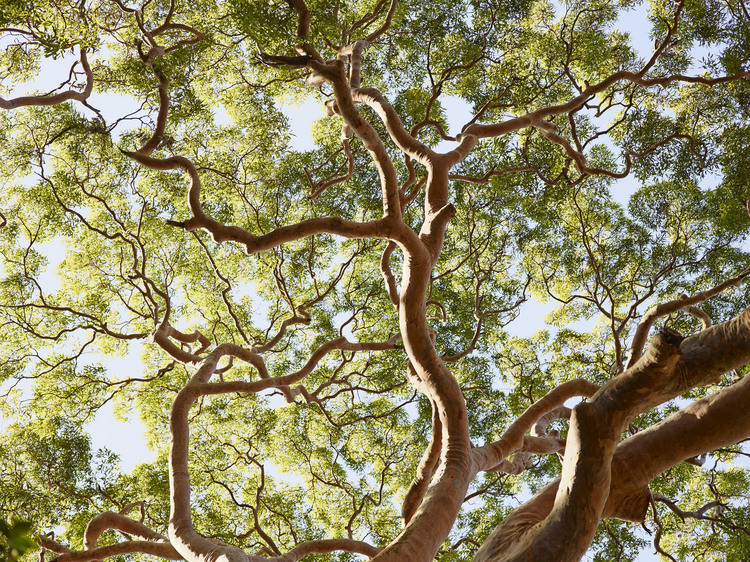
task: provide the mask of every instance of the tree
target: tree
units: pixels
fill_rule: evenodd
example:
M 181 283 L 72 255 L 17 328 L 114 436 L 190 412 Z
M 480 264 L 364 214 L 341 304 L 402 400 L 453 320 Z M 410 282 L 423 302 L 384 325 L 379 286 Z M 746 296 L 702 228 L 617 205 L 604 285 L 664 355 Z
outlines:
M 750 554 L 750 480 L 743 443 L 750 435 L 750 323 L 747 238 L 750 208 L 750 16 L 745 0 L 568 1 L 368 2 L 149 0 L 132 6 L 120 0 L 9 0 L 0 9 L 3 32 L 1 291 L 4 438 L 0 444 L 0 513 L 34 521 L 39 545 L 61 562 L 118 556 L 215 561 L 326 559 L 527 561 L 632 558 L 646 542 L 631 522 L 645 522 L 657 550 L 668 559 L 747 559 Z M 107 402 L 143 423 L 157 459 L 124 473 L 109 450 L 93 450 L 84 427 Z M 318 99 L 327 112 L 312 129 L 314 147 L 294 151 L 282 104 Z M 619 28 L 631 11 L 647 16 L 653 47 L 648 53 Z M 524 338 L 516 328 L 532 300 L 547 304 L 547 326 Z M 37 74 L 66 68 L 62 83 L 51 91 L 33 90 Z M 140 372 L 121 372 L 109 358 L 140 355 Z M 473 114 L 457 131 L 450 124 L 451 113 L 466 105 Z
M 0 546 L 0 555 L 9 562 L 14 562 L 20 558 L 26 550 L 35 546 L 34 542 L 27 534 L 32 525 L 28 522 L 22 521 L 13 521 L 12 524 L 4 520 L 0 520 L 0 534 L 3 540 Z

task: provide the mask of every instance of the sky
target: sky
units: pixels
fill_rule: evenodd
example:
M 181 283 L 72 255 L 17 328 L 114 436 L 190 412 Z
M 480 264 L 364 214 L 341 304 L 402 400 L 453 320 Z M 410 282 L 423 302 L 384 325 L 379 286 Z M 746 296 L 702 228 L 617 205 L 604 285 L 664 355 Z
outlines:
M 112 411 L 112 406 L 109 404 L 100 410 L 95 419 L 87 428 L 95 448 L 108 448 L 120 456 L 122 469 L 128 471 L 138 464 L 154 460 L 154 455 L 148 448 L 143 434 L 144 428 L 136 418 L 125 423 L 115 418 Z M 324 114 L 321 106 L 315 101 L 309 100 L 298 107 L 287 106 L 283 108 L 290 122 L 290 129 L 295 132 L 290 145 L 294 149 L 303 150 L 313 145 L 310 129 L 314 121 Z M 545 326 L 544 316 L 554 308 L 553 304 L 532 303 L 525 306 L 522 315 L 511 326 L 513 334 L 520 337 L 527 337 Z M 454 100 L 446 104 L 451 133 L 455 134 L 472 116 L 469 106 Z M 129 356 L 108 364 L 114 374 L 119 369 L 127 370 L 140 369 L 137 349 L 133 349 Z M 658 562 L 659 558 L 653 551 L 652 546 L 647 546 L 640 554 L 635 562 Z
M 138 463 L 153 460 L 154 456 L 147 446 L 143 437 L 143 427 L 136 418 L 125 422 L 116 419 L 109 404 L 100 410 L 95 419 L 87 428 L 97 449 L 105 447 L 121 456 L 121 470 L 128 471 Z M 303 150 L 312 146 L 310 128 L 315 119 L 323 115 L 323 108 L 318 102 L 310 100 L 299 107 L 284 107 L 294 133 L 291 143 L 291 148 Z M 653 42 L 648 33 L 649 27 L 645 22 L 645 7 L 623 14 L 617 27 L 629 31 L 635 44 L 643 47 L 641 53 L 644 57 L 649 53 Z M 549 305 L 544 306 L 537 303 L 525 307 L 521 318 L 511 325 L 515 335 L 528 336 L 544 325 L 544 315 L 553 307 Z M 465 104 L 453 99 L 445 102 L 451 134 L 456 134 L 471 117 L 470 108 Z M 139 105 L 133 100 L 124 100 L 120 97 L 95 94 L 91 101 L 94 106 L 101 108 L 105 115 L 116 110 L 118 115 L 122 115 L 122 108 L 130 106 L 134 111 Z M 108 359 L 105 363 L 116 377 L 120 371 L 136 372 L 141 369 L 138 345 L 133 345 L 129 355 L 119 359 Z M 62 81 L 68 70 L 57 62 L 54 66 L 45 67 L 40 79 L 53 87 Z M 634 180 L 626 180 L 617 185 L 618 200 L 625 201 L 638 186 Z M 637 561 L 648 562 L 659 560 L 651 547 L 646 547 Z M 55 250 L 51 249 L 51 271 L 55 266 Z M 52 286 L 55 281 L 50 274 L 49 282 Z

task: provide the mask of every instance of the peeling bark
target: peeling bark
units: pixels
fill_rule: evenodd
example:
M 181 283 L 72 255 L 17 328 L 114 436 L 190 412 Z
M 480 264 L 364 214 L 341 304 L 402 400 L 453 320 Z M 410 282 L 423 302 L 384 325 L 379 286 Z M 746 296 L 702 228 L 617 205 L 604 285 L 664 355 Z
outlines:
M 649 503 L 648 483 L 666 469 L 701 453 L 734 443 L 750 435 L 750 415 L 745 407 L 750 383 L 745 379 L 687 407 L 664 421 L 619 443 L 620 435 L 632 417 L 684 392 L 713 380 L 716 376 L 750 362 L 750 308 L 728 322 L 714 326 L 683 340 L 667 334 L 656 341 L 634 367 L 617 376 L 594 395 L 588 403 L 579 404 L 573 410 L 562 475 L 508 517 L 492 532 L 475 557 L 476 562 L 522 560 L 578 560 L 585 552 L 601 519 L 611 517 L 641 522 Z

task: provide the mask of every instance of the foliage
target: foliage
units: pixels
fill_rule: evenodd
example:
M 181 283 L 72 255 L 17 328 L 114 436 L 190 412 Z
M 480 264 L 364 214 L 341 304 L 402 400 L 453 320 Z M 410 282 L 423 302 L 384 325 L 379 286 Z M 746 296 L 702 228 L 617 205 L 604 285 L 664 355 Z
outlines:
M 20 559 L 26 551 L 34 547 L 35 543 L 28 534 L 33 525 L 29 521 L 14 520 L 10 523 L 4 520 L 0 520 L 0 538 L 2 538 L 2 543 L 0 543 L 0 555 L 4 561 L 10 562 L 14 562 Z
M 642 350 L 633 343 L 650 307 L 696 296 L 693 309 L 675 305 L 655 321 L 655 328 L 700 335 L 705 316 L 716 324 L 740 316 L 750 300 L 743 278 L 750 263 L 750 16 L 743 0 L 634 1 L 307 1 L 148 0 L 131 5 L 119 0 L 5 2 L 1 9 L 0 224 L 0 529 L 20 556 L 28 548 L 26 523 L 4 524 L 10 515 L 29 520 L 49 550 L 85 550 L 84 530 L 95 516 L 110 511 L 170 538 L 175 474 L 190 473 L 192 523 L 199 534 L 261 556 L 278 556 L 306 543 L 342 537 L 386 549 L 402 532 L 402 508 L 426 450 L 449 424 L 467 420 L 465 455 L 501 439 L 519 416 L 563 384 L 580 378 L 605 386 Z M 719 442 L 702 468 L 675 461 L 650 487 L 665 499 L 649 510 L 650 541 L 678 560 L 690 560 L 697 542 L 707 557 L 746 560 L 749 551 L 747 445 Z M 438 548 L 439 560 L 470 560 L 497 525 L 560 474 L 571 411 L 561 407 L 537 436 L 550 448 L 541 453 L 518 448 L 471 478 Z M 109 404 L 120 418 L 140 422 L 155 459 L 124 472 L 111 450 L 94 450 L 86 429 Z M 733 386 L 747 371 L 746 360 L 635 415 L 619 439 L 634 436 L 696 400 Z M 636 526 L 613 518 L 602 521 L 587 554 L 593 560 L 634 559 L 647 542 Z M 176 465 L 180 399 L 199 386 L 185 414 L 190 436 L 185 470 Z M 284 108 L 301 103 L 318 112 L 307 144 Z M 319 549 L 308 560 L 355 560 L 351 545 L 332 553 Z M 426 471 L 436 487 L 450 460 L 445 436 L 440 467 Z M 99 546 L 136 540 L 115 534 L 115 525 L 98 537 Z M 346 69 L 345 88 L 334 77 L 337 57 Z M 448 168 L 435 163 L 459 145 Z M 363 54 L 345 48 L 367 38 Z M 736 275 L 733 286 L 707 293 Z

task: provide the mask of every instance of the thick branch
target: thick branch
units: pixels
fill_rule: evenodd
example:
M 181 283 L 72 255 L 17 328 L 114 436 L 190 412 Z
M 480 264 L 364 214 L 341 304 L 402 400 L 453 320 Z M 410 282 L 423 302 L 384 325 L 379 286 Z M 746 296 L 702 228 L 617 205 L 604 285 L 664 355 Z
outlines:
M 499 440 L 474 449 L 473 452 L 479 471 L 490 471 L 499 464 L 509 455 L 522 447 L 525 434 L 546 414 L 559 408 L 568 399 L 580 396 L 585 397 L 591 397 L 599 390 L 598 386 L 583 379 L 577 379 L 565 383 L 554 389 L 532 405 L 508 428 Z
M 385 125 L 390 136 L 399 149 L 412 158 L 426 166 L 437 157 L 436 153 L 429 147 L 412 136 L 404 127 L 396 111 L 380 92 L 373 88 L 359 88 L 352 91 L 352 98 L 355 102 L 367 105 L 377 113 Z
M 297 14 L 298 20 L 296 34 L 298 39 L 307 39 L 309 33 L 309 29 L 311 16 L 310 12 L 304 0 L 287 0 L 287 3 L 294 9 Z
M 266 562 L 296 562 L 310 554 L 322 554 L 340 551 L 361 554 L 370 557 L 374 557 L 381 549 L 364 542 L 348 539 L 322 539 L 305 542 L 297 546 L 286 554 L 281 556 L 267 559 L 262 559 Z
M 359 113 L 354 105 L 355 101 L 359 101 L 356 94 L 359 90 L 352 90 L 344 71 L 344 63 L 338 59 L 333 65 L 327 65 L 312 61 L 308 65 L 313 71 L 312 77 L 316 83 L 326 81 L 333 86 L 335 97 L 335 109 L 360 139 L 372 157 L 381 180 L 381 186 L 384 216 L 400 221 L 402 216 L 401 206 L 398 188 L 398 180 L 395 168 L 383 143 L 376 131 Z
M 415 477 L 406 493 L 402 506 L 402 517 L 404 525 L 408 524 L 416 511 L 420 506 L 426 490 L 433 476 L 440 457 L 442 433 L 442 425 L 436 408 L 433 405 L 432 428 L 432 434 L 430 442 L 421 459 L 416 471 Z
M 514 118 L 495 124 L 484 124 L 472 123 L 465 127 L 461 134 L 471 134 L 481 138 L 497 137 L 530 126 L 534 126 L 542 120 L 555 116 L 580 110 L 590 99 L 620 81 L 628 81 L 645 87 L 656 86 L 666 87 L 677 82 L 695 83 L 710 86 L 734 81 L 750 77 L 750 72 L 747 71 L 712 79 L 698 76 L 689 76 L 677 74 L 659 78 L 644 78 L 646 70 L 642 69 L 638 74 L 631 71 L 617 71 L 597 84 L 589 86 L 579 95 L 568 102 L 539 109 L 522 116 Z
M 614 448 L 620 429 L 634 413 L 645 410 L 714 379 L 717 375 L 750 363 L 750 308 L 736 318 L 705 330 L 681 341 L 678 355 L 670 354 L 665 366 L 651 350 L 635 367 L 652 355 L 652 376 L 630 377 L 631 369 L 611 380 L 585 407 L 590 410 L 598 407 L 596 403 L 620 405 L 605 415 L 592 415 L 584 410 L 588 423 L 571 423 L 562 480 L 566 488 L 558 488 L 559 481 L 553 482 L 508 517 L 493 531 L 477 554 L 476 561 L 524 560 L 531 556 L 555 560 L 578 559 L 587 547 L 585 541 L 602 517 L 618 517 L 630 520 L 641 520 L 649 503 L 648 482 L 663 471 L 687 458 L 739 441 L 750 434 L 750 413 L 746 407 L 750 385 L 746 379 L 692 405 L 664 421 L 624 441 L 613 453 L 610 472 L 607 449 Z M 563 540 L 566 547 L 578 553 L 569 555 L 557 551 Z M 577 496 L 578 507 L 570 510 Z M 580 417 L 580 406 L 573 411 Z M 573 471 L 569 465 L 574 462 L 577 466 Z M 576 474 L 575 480 L 569 479 L 572 472 Z
M 205 214 L 201 201 L 201 182 L 197 169 L 191 161 L 181 156 L 175 156 L 163 159 L 154 158 L 134 152 L 122 151 L 129 157 L 143 166 L 157 170 L 167 170 L 180 169 L 186 172 L 190 179 L 190 187 L 188 191 L 188 205 L 192 215 L 190 219 L 179 224 L 188 231 L 201 228 L 209 232 L 214 240 L 218 242 L 231 241 L 244 245 L 248 253 L 252 254 L 315 234 L 328 233 L 348 238 L 386 238 L 393 234 L 392 221 L 385 219 L 367 222 L 358 222 L 348 221 L 339 217 L 323 217 L 305 220 L 295 224 L 281 227 L 262 235 L 257 236 L 238 226 L 223 224 Z
M 91 562 L 113 556 L 140 553 L 171 560 L 179 560 L 183 558 L 169 543 L 162 543 L 143 540 L 133 540 L 100 547 L 91 550 L 75 551 L 65 548 L 65 552 L 49 562 Z M 41 540 L 41 545 L 48 550 L 59 553 L 62 549 L 51 541 Z
M 683 294 L 681 298 L 657 305 L 647 311 L 636 329 L 632 345 L 631 357 L 626 367 L 630 368 L 639 359 L 653 324 L 660 318 L 683 309 L 689 309 L 711 297 L 720 293 L 732 286 L 739 286 L 744 279 L 750 274 L 750 268 L 747 268 L 738 275 L 721 283 L 706 291 L 702 291 L 691 297 Z M 693 309 L 691 313 L 696 314 Z

